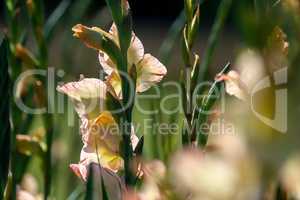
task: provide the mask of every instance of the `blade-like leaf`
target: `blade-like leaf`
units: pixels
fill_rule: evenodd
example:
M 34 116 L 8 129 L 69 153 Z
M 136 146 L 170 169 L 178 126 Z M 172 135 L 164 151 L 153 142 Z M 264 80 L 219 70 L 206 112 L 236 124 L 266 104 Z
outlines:
M 109 198 L 105 187 L 103 178 L 101 175 L 101 184 L 102 196 L 102 200 L 109 200 Z
M 59 21 L 64 15 L 66 11 L 69 7 L 71 4 L 71 0 L 64 0 L 60 2 L 60 3 L 49 17 L 46 22 L 44 30 L 45 36 L 47 40 L 48 40 L 52 33 L 55 27 L 58 23 Z
M 97 163 L 91 163 L 89 167 L 89 178 L 88 176 L 86 195 L 85 199 L 88 200 L 121 200 L 122 198 L 122 192 L 124 188 L 124 186 L 117 174 L 113 172 L 108 169 L 103 168 Z
M 83 185 L 78 185 L 74 190 L 67 198 L 66 200 L 76 200 L 80 199 L 80 197 L 83 193 L 84 195 L 84 192 L 82 186 Z
M 197 114 L 198 115 L 195 114 L 194 116 L 197 116 L 197 123 L 196 127 L 197 135 L 197 141 L 199 146 L 201 147 L 205 147 L 208 137 L 207 133 L 205 133 L 205 130 L 201 130 L 202 124 L 205 123 L 206 123 L 208 115 L 208 113 L 207 113 L 213 106 L 217 100 L 219 97 L 220 99 L 220 93 L 217 97 L 216 94 L 217 91 L 218 93 L 221 89 L 221 87 L 222 81 L 216 80 L 213 84 L 209 90 L 207 94 L 202 101 L 200 108 Z M 219 74 L 223 74 L 227 72 L 229 70 L 230 64 L 231 63 L 227 63 L 225 67 L 223 68 Z M 197 111 L 197 109 L 194 110 Z
M 94 196 L 94 192 L 93 187 L 94 189 L 94 183 L 93 172 L 92 165 L 90 165 L 89 168 L 89 174 L 86 186 L 86 193 L 85 200 L 91 200 L 95 199 L 93 198 Z
M 220 4 L 218 9 L 216 18 L 209 37 L 208 40 L 208 46 L 203 57 L 198 73 L 198 79 L 197 83 L 201 83 L 206 77 L 208 72 L 208 68 L 211 63 L 217 44 L 218 39 L 227 17 L 230 9 L 231 8 L 232 0 L 222 0 Z
M 181 11 L 180 15 L 178 16 L 171 26 L 167 34 L 167 36 L 160 47 L 159 52 L 159 56 L 164 64 L 167 65 L 170 58 L 171 52 L 177 40 L 178 39 L 182 29 L 183 29 L 185 22 L 185 18 L 184 11 Z
M 0 72 L 1 76 L 0 81 L 0 92 L 1 96 L 0 107 L 0 122 L 1 120 L 0 127 L 0 156 L 1 160 L 0 165 L 0 198 L 2 198 L 6 184 L 8 175 L 9 164 L 10 148 L 10 137 L 11 133 L 10 120 L 10 93 L 9 95 L 10 87 L 10 80 L 8 70 L 8 41 L 4 38 L 0 47 Z

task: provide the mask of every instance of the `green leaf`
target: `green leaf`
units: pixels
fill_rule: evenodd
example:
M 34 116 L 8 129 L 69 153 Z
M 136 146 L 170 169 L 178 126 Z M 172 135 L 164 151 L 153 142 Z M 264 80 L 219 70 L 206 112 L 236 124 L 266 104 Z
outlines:
M 181 11 L 180 15 L 178 16 L 169 29 L 167 35 L 166 39 L 165 39 L 160 47 L 159 52 L 159 56 L 161 61 L 166 65 L 168 64 L 170 58 L 171 52 L 184 26 L 185 22 L 185 18 L 184 11 Z
M 0 107 L 0 117 L 1 121 L 0 126 L 0 156 L 1 160 L 0 165 L 0 197 L 2 199 L 5 188 L 7 182 L 9 166 L 10 152 L 10 138 L 11 134 L 10 117 L 10 87 L 11 85 L 8 70 L 8 43 L 7 39 L 4 39 L 1 44 L 0 49 L 0 72 L 1 76 L 0 83 L 0 92 L 1 96 Z
M 51 35 L 54 29 L 57 25 L 61 18 L 65 15 L 66 11 L 70 6 L 71 4 L 71 0 L 64 0 L 59 3 L 59 4 L 55 9 L 51 15 L 50 15 L 45 24 L 44 30 L 45 36 L 46 39 L 49 40 L 49 38 Z
M 217 44 L 218 39 L 227 17 L 230 9 L 231 8 L 232 0 L 222 0 L 220 4 L 218 9 L 216 18 L 214 23 L 210 34 L 208 40 L 208 46 L 203 57 L 198 73 L 198 79 L 197 83 L 202 83 L 200 82 L 204 81 L 207 76 L 208 70 L 208 68 L 211 63 Z
M 200 10 L 199 6 L 198 6 L 195 13 L 193 18 L 191 22 L 191 26 L 189 28 L 189 44 L 191 48 L 192 46 L 192 45 L 196 39 L 199 29 L 199 25 L 200 19 L 199 21 L 200 15 Z
M 109 200 L 109 198 L 104 184 L 104 180 L 102 176 L 101 177 L 101 182 L 102 196 L 102 200 Z
M 182 55 L 185 66 L 186 67 L 190 67 L 191 63 L 190 58 L 190 48 L 188 34 L 188 28 L 186 25 L 183 30 L 182 46 L 181 51 L 182 49 Z
M 216 96 L 216 91 L 220 91 L 221 89 L 221 87 L 222 81 L 216 80 L 212 85 L 207 94 L 203 99 L 197 114 L 196 129 L 197 134 L 197 138 L 198 146 L 202 147 L 203 148 L 205 147 L 207 142 L 208 136 L 205 130 L 201 130 L 202 125 L 207 122 L 208 113 L 207 113 L 213 106 L 220 96 Z M 229 70 L 230 64 L 231 63 L 227 63 L 225 67 L 223 68 L 219 74 L 223 74 L 225 73 Z
M 42 0 L 30 0 L 32 1 L 27 1 L 27 9 L 29 14 L 32 19 L 32 24 L 34 28 L 41 28 L 43 26 L 44 22 L 44 5 Z
M 84 194 L 84 188 L 83 190 L 82 185 L 78 185 L 67 198 L 66 200 L 76 200 L 80 199 L 81 195 Z
M 132 22 L 131 15 L 128 3 L 126 0 L 105 0 L 111 12 L 113 20 L 117 27 L 119 37 L 119 41 L 121 52 L 117 55 L 120 55 L 120 59 L 117 59 L 117 69 L 125 74 L 128 74 L 128 70 L 127 53 L 131 40 L 132 32 Z M 122 156 L 124 160 L 125 178 L 125 182 L 128 184 L 132 184 L 133 177 L 130 168 L 130 163 L 132 159 L 133 154 L 131 142 L 130 138 L 131 130 L 131 126 L 127 125 L 132 123 L 132 111 L 133 105 L 130 105 L 128 109 L 123 109 L 124 114 L 121 119 L 120 128 L 122 135 L 123 139 L 121 143 L 122 151 Z M 129 82 L 125 76 L 121 77 L 123 99 L 122 100 L 123 105 L 128 105 L 130 98 L 130 92 L 131 90 Z
M 187 21 L 190 21 L 188 22 L 192 21 L 194 8 L 194 1 L 192 0 L 184 0 L 185 16 L 186 14 Z
M 194 90 L 197 84 L 198 73 L 200 65 L 200 58 L 196 53 L 194 56 L 194 63 L 192 68 L 191 77 L 191 91 L 195 91 Z
M 83 0 L 76 0 L 78 1 L 74 2 L 68 11 L 67 18 L 66 20 L 67 24 L 72 25 L 76 23 L 81 20 L 88 9 L 90 5 L 92 2 L 92 0 L 87 0 L 81 1 Z
M 93 191 L 94 186 L 94 182 L 93 173 L 94 173 L 92 167 L 92 165 L 90 165 L 89 168 L 89 174 L 86 186 L 86 193 L 85 200 L 93 200 L 94 198 L 94 189 Z
M 122 21 L 122 0 L 106 0 L 106 2 L 110 9 L 112 16 L 114 22 L 118 24 L 120 24 Z

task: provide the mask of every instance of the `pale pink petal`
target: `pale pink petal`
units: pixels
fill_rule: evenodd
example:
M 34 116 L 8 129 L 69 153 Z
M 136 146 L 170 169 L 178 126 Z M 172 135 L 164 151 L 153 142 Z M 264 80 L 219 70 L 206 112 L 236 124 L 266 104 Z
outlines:
M 128 66 L 129 68 L 132 67 L 133 64 L 137 65 L 143 58 L 144 54 L 144 47 L 142 43 L 138 37 L 133 33 L 131 43 L 127 53 L 128 61 Z
M 118 38 L 118 31 L 116 26 L 115 23 L 113 23 L 109 31 L 109 32 L 113 37 L 115 41 L 115 43 L 116 41 L 118 45 L 119 44 L 118 41 L 119 43 Z
M 100 111 L 104 109 L 104 101 L 106 97 L 107 88 L 105 83 L 99 79 L 91 78 L 85 78 L 77 82 L 70 82 L 63 85 L 57 87 L 58 91 L 65 94 L 69 96 L 73 102 L 76 110 L 78 114 L 82 121 L 85 121 L 91 117 L 93 117 L 97 116 L 100 112 Z
M 134 64 L 136 64 L 143 59 L 144 53 L 144 47 L 142 43 L 138 37 L 136 36 L 134 32 L 132 32 L 131 44 L 130 44 L 127 55 L 128 59 L 128 65 L 129 69 Z M 119 44 L 118 33 L 116 25 L 113 23 L 111 27 L 109 32 L 116 43 Z
M 30 193 L 24 190 L 19 189 L 17 190 L 16 199 L 19 200 L 36 200 L 36 198 Z
M 83 181 L 87 181 L 88 171 L 89 164 L 94 163 L 98 163 L 97 155 L 94 150 L 89 147 L 86 145 L 84 145 L 81 151 L 80 156 L 80 162 L 77 164 L 70 164 L 70 168 L 75 174 L 77 176 L 83 180 Z
M 101 51 L 99 51 L 98 57 L 100 64 L 102 67 L 104 71 L 107 75 L 111 75 L 114 70 L 116 70 L 116 66 L 115 65 L 112 61 L 107 54 Z
M 230 95 L 232 95 L 244 101 L 247 101 L 248 95 L 248 90 L 245 84 L 240 78 L 240 76 L 236 71 L 232 70 L 225 75 L 224 74 L 216 77 L 218 78 L 215 79 L 221 80 L 225 82 L 225 86 L 226 92 Z
M 70 164 L 69 168 L 70 166 L 70 168 L 75 174 L 77 176 L 84 181 L 88 180 L 87 179 L 87 177 L 88 171 L 87 166 L 85 166 L 81 164 Z
M 134 126 L 132 126 L 130 139 L 131 141 L 132 146 L 133 150 L 135 149 L 139 141 L 139 139 L 135 133 Z
M 86 99 L 98 97 L 104 99 L 106 94 L 106 86 L 104 82 L 99 79 L 91 78 L 85 78 L 77 82 L 70 82 L 58 87 L 57 88 L 58 91 L 67 95 L 71 98 L 79 101 L 82 99 Z
M 150 88 L 153 85 L 161 81 L 165 75 L 166 75 L 167 71 L 166 67 L 157 59 L 150 54 L 145 54 L 143 59 L 138 63 L 137 68 L 137 92 L 143 92 Z
M 100 161 L 100 165 L 104 168 L 108 169 L 114 172 L 118 172 L 119 170 L 123 168 L 124 164 L 123 163 L 123 159 L 118 154 L 113 152 L 107 151 L 107 147 L 100 144 L 99 145 L 97 149 L 98 151 L 98 156 L 96 152 L 96 149 L 92 147 L 88 144 L 87 144 L 85 145 L 84 145 L 81 151 L 80 160 L 79 165 L 84 166 L 86 166 L 86 169 L 88 169 L 88 165 L 92 163 L 99 163 Z

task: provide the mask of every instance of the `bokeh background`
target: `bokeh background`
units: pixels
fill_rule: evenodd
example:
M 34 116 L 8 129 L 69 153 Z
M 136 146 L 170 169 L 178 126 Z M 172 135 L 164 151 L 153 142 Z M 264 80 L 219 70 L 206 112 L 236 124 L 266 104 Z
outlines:
M 105 5 L 105 1 L 82 0 L 64 1 L 53 0 L 45 2 L 46 19 L 61 2 L 70 3 L 58 25 L 53 31 L 48 42 L 49 56 L 49 66 L 61 69 L 66 73 L 63 77 L 58 78 L 57 83 L 78 80 L 81 73 L 86 77 L 98 77 L 100 66 L 97 59 L 97 53 L 93 50 L 87 48 L 78 40 L 72 37 L 72 27 L 79 23 L 90 26 L 98 26 L 108 30 L 111 25 L 111 16 Z M 226 116 L 231 120 L 243 125 L 242 134 L 255 135 L 247 141 L 250 149 L 261 163 L 268 163 L 270 171 L 278 169 L 281 163 L 291 155 L 299 151 L 299 114 L 300 110 L 299 103 L 299 67 L 297 63 L 299 40 L 295 40 L 291 46 L 295 57 L 288 70 L 288 96 L 288 132 L 284 134 L 279 133 L 271 128 L 264 125 L 252 116 L 244 117 L 245 110 L 237 109 L 241 104 L 229 96 L 226 106 Z M 183 8 L 183 1 L 177 0 L 136 0 L 130 2 L 134 22 L 133 29 L 144 45 L 146 51 L 161 59 L 169 69 L 165 80 L 178 80 L 180 69 L 182 65 L 180 43 L 180 32 L 174 41 L 170 43 L 173 48 L 167 56 L 163 54 L 162 44 L 169 44 L 163 42 L 170 34 L 170 27 L 180 14 Z M 84 191 L 84 186 L 81 182 L 69 169 L 69 164 L 78 162 L 80 150 L 82 145 L 79 135 L 79 125 L 76 119 L 74 126 L 68 126 L 68 115 L 66 107 L 65 113 L 55 113 L 54 141 L 52 149 L 53 153 L 53 176 L 52 195 L 57 199 L 65 199 L 74 197 Z M 249 37 L 258 38 L 264 32 L 261 26 L 256 29 L 251 29 L 253 13 L 248 10 L 253 9 L 252 1 L 234 1 L 233 5 L 221 35 L 213 58 L 213 62 L 210 66 L 208 79 L 212 80 L 217 72 L 228 62 L 235 63 L 237 55 L 246 47 L 257 47 Z M 146 158 L 157 158 L 167 161 L 171 153 L 176 151 L 180 147 L 181 135 L 169 136 L 155 136 L 155 130 L 143 130 L 137 135 L 145 134 L 144 154 Z M 201 5 L 199 35 L 194 48 L 201 58 L 207 45 L 207 41 L 220 1 L 216 0 L 208 0 Z M 32 174 L 37 180 L 38 190 L 42 190 L 43 177 L 42 172 L 43 168 L 40 158 L 36 157 L 25 158 L 21 156 L 19 160 L 19 165 L 25 165 L 26 174 Z M 163 122 L 175 122 L 182 123 L 182 113 L 171 115 L 162 113 L 158 116 L 146 115 L 137 111 L 134 114 L 134 122 L 143 124 L 142 120 L 151 119 Z M 272 116 L 274 112 L 272 96 L 262 95 L 259 100 L 260 110 L 266 114 Z M 43 134 L 43 130 L 39 116 L 34 116 L 34 120 L 29 134 Z M 144 100 L 140 103 L 146 108 L 152 109 L 158 104 L 153 100 Z M 1 29 L 5 30 L 4 14 L 4 4 L 1 0 L 0 5 L 1 14 L 0 23 Z M 33 38 L 29 37 L 25 44 L 35 52 L 35 48 L 32 44 Z M 166 95 L 176 92 L 171 88 L 162 88 L 162 93 Z M 286 31 L 293 32 L 293 27 L 289 27 L 289 24 L 282 23 Z M 169 105 L 171 109 L 178 105 L 178 101 L 172 100 Z M 244 21 L 243 13 L 250 14 Z M 262 19 L 262 21 L 268 23 L 272 19 Z M 26 29 L 26 19 L 24 19 L 24 29 Z M 176 30 L 171 32 L 176 35 Z M 150 90 L 146 93 L 154 92 Z

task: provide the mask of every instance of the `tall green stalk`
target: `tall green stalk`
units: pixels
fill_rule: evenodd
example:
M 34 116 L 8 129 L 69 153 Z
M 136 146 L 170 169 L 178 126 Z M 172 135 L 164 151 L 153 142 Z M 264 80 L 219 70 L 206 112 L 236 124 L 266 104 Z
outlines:
M 133 154 L 132 146 L 130 138 L 131 132 L 132 116 L 133 102 L 129 102 L 135 94 L 135 88 L 130 88 L 130 83 L 128 79 L 129 76 L 123 76 L 128 74 L 128 68 L 135 69 L 135 66 L 128 66 L 127 56 L 127 52 L 131 41 L 132 31 L 132 22 L 130 10 L 127 5 L 127 1 L 123 0 L 105 0 L 111 12 L 113 20 L 117 27 L 119 37 L 120 51 L 120 59 L 116 61 L 118 69 L 121 73 L 122 93 L 123 97 L 122 101 L 123 109 L 123 114 L 120 120 L 120 127 L 122 134 L 123 141 L 122 145 L 125 173 L 125 181 L 127 185 L 131 185 L 135 182 L 130 168 L 132 160 Z
M 182 33 L 182 56 L 184 64 L 184 68 L 182 69 L 181 80 L 181 84 L 184 91 L 182 99 L 183 99 L 183 107 L 185 115 L 185 123 L 184 128 L 182 132 L 182 139 L 183 145 L 188 145 L 191 141 L 189 130 L 191 130 L 192 124 L 191 125 L 192 119 L 192 101 L 191 96 L 193 89 L 191 87 L 192 73 L 198 65 L 199 60 L 199 56 L 191 51 L 198 33 L 199 26 L 200 8 L 200 3 L 196 0 L 185 0 L 184 2 L 186 22 L 185 26 Z

